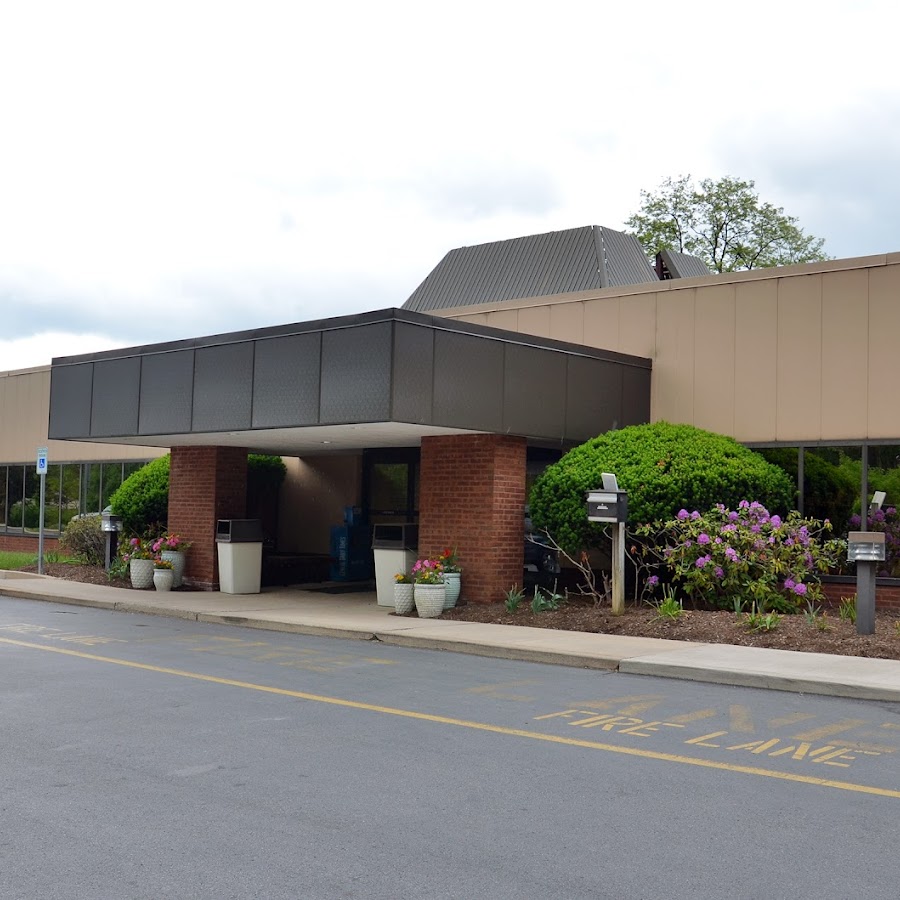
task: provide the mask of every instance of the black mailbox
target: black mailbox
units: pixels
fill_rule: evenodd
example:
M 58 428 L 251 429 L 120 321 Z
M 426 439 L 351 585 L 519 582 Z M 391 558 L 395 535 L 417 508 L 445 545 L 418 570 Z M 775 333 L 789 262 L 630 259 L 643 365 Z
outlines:
M 221 519 L 217 521 L 215 539 L 217 543 L 263 543 L 263 536 L 261 519 Z
M 596 490 L 587 492 L 587 515 L 588 521 L 606 523 L 621 523 L 626 522 L 628 513 L 627 492 L 623 491 Z

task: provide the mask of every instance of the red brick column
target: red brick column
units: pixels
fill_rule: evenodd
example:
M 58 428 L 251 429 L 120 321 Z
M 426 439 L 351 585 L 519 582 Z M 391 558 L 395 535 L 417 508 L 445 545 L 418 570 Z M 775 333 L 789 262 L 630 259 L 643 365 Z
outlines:
M 246 518 L 247 448 L 212 447 L 173 447 L 171 452 L 168 517 L 168 530 L 190 541 L 192 545 L 187 555 L 185 577 L 185 582 L 206 590 L 218 590 L 218 571 L 215 538 L 216 521 L 221 518 Z
M 421 446 L 419 557 L 434 557 L 446 548 L 457 548 L 462 571 L 462 597 L 469 602 L 488 603 L 502 600 L 504 592 L 514 584 L 522 585 L 526 457 L 525 438 L 486 434 L 423 437 Z

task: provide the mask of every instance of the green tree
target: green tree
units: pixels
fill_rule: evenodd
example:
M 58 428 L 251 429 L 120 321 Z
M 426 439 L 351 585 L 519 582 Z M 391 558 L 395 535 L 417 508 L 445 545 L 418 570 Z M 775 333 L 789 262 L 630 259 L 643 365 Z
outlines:
M 785 215 L 783 208 L 760 201 L 753 182 L 726 176 L 717 181 L 707 178 L 695 185 L 689 175 L 664 180 L 656 192 L 641 191 L 641 209 L 625 221 L 626 227 L 634 232 L 650 257 L 664 249 L 692 254 L 702 259 L 710 270 L 718 273 L 817 261 L 830 258 L 823 253 L 824 240 L 805 234 L 794 217 Z

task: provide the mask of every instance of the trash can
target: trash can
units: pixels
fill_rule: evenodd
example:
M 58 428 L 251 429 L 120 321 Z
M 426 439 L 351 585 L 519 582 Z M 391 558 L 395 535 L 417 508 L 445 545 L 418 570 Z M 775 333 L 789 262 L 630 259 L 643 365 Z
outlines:
M 394 575 L 399 572 L 409 572 L 417 558 L 418 526 L 412 522 L 398 524 L 375 524 L 373 528 L 373 540 L 372 547 L 374 557 L 377 605 L 394 607 Z
M 219 519 L 217 523 L 215 541 L 216 541 L 219 572 L 220 592 L 232 594 L 251 594 L 260 592 L 263 538 L 261 520 L 255 519 Z

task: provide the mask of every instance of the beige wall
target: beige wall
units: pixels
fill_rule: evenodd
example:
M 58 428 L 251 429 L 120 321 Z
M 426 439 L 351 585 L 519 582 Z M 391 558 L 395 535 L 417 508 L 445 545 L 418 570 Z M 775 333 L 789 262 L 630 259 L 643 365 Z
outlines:
M 169 451 L 158 448 L 48 440 L 50 384 L 50 367 L 39 368 L 0 373 L 0 463 L 34 463 L 37 447 L 47 447 L 49 463 L 89 461 L 147 459 L 162 455 Z
M 280 494 L 278 544 L 279 550 L 286 552 L 328 553 L 330 549 L 330 526 L 342 524 L 344 507 L 359 505 L 361 494 L 362 454 L 298 458 L 283 457 L 287 468 L 287 475 Z
M 900 253 L 684 280 L 479 306 L 477 312 L 462 307 L 441 314 L 486 325 L 652 358 L 653 364 L 651 419 L 684 422 L 731 435 L 745 442 L 785 442 L 878 439 L 900 440 L 900 405 L 896 398 L 896 359 L 900 351 Z

